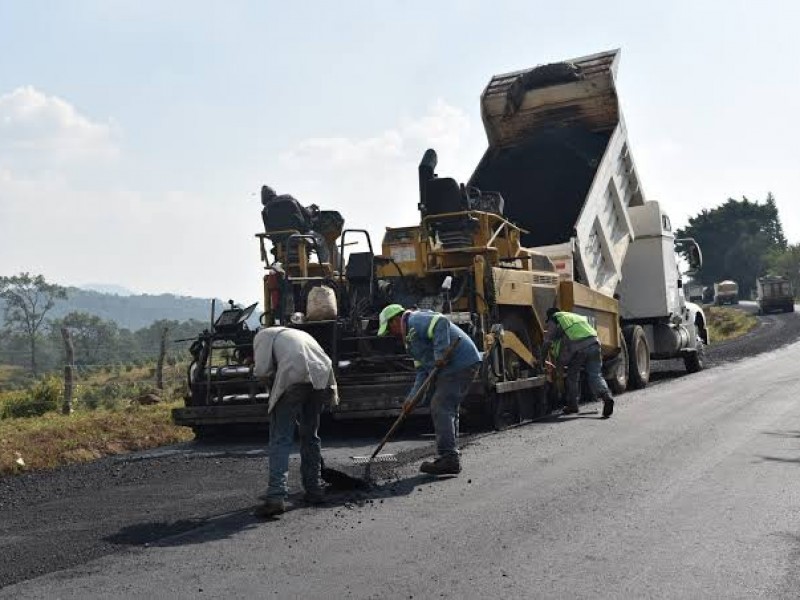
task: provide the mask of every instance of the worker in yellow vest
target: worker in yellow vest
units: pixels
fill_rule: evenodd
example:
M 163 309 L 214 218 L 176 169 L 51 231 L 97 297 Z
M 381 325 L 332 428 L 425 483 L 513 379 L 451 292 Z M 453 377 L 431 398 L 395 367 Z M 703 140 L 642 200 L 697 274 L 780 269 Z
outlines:
M 608 418 L 613 414 L 614 401 L 610 391 L 602 375 L 602 362 L 601 349 L 596 330 L 591 325 L 585 316 L 552 308 L 547 310 L 547 329 L 544 340 L 543 353 L 545 357 L 551 352 L 555 358 L 557 367 L 567 367 L 566 384 L 566 404 L 563 410 L 565 415 L 579 412 L 578 404 L 580 393 L 580 371 L 585 369 L 589 387 L 595 396 L 603 400 L 602 418 Z

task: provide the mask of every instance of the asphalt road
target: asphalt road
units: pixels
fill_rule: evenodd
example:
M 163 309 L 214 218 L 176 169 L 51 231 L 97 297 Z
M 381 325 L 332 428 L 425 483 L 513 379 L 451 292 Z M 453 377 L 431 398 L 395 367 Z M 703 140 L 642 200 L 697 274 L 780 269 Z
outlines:
M 430 439 L 411 433 L 393 449 L 402 451 L 398 468 L 383 473 L 385 482 L 369 496 L 340 496 L 332 506 L 318 510 L 299 505 L 276 522 L 259 522 L 248 513 L 264 483 L 263 449 L 257 446 L 186 446 L 42 474 L 0 480 L 0 546 L 3 550 L 0 598 L 221 597 L 385 598 L 586 597 L 787 597 L 800 597 L 797 569 L 800 558 L 800 486 L 797 476 L 800 465 L 800 343 L 741 361 L 735 346 L 716 368 L 621 396 L 613 419 L 601 422 L 590 404 L 578 417 L 556 417 L 503 432 L 469 437 L 464 452 L 465 470 L 461 477 L 438 481 L 417 475 L 419 460 L 429 452 Z M 800 327 L 798 315 L 767 316 L 741 348 L 775 347 Z M 355 451 L 347 438 L 328 444 L 329 463 L 346 464 L 348 455 L 367 451 L 373 440 L 362 436 Z

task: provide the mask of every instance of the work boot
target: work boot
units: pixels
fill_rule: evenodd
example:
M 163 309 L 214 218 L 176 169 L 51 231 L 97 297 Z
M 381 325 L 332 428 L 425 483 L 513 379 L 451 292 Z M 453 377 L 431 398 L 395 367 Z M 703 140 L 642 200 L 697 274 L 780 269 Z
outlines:
M 562 414 L 568 415 L 569 414 L 577 414 L 579 411 L 579 407 L 576 405 L 565 405 L 562 410 Z
M 262 505 L 259 506 L 255 509 L 253 514 L 258 517 L 265 518 L 272 518 L 286 512 L 286 504 L 284 500 L 280 498 L 267 497 Z
M 460 461 L 458 456 L 452 455 L 440 457 L 432 461 L 426 461 L 421 464 L 420 471 L 427 474 L 436 475 L 458 475 L 461 471 Z
M 323 505 L 327 502 L 327 498 L 324 490 L 320 489 L 318 490 L 306 491 L 303 500 L 308 504 L 315 506 Z
M 602 418 L 607 419 L 612 415 L 614 407 L 614 401 L 612 397 L 607 397 L 603 399 Z

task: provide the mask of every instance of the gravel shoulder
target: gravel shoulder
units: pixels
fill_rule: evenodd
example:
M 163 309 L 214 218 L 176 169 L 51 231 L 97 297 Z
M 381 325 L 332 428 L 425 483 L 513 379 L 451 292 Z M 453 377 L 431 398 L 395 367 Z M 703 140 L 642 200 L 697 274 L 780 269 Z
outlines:
M 108 458 L 51 472 L 0 478 L 0 544 L 5 558 L 0 563 L 0 587 L 86 563 L 97 558 L 116 553 L 134 551 L 190 532 L 221 519 L 243 520 L 265 484 L 265 445 L 258 442 L 219 446 L 207 446 L 191 443 L 151 453 Z M 760 317 L 760 326 L 741 338 L 709 347 L 708 357 L 712 368 L 777 348 L 800 339 L 800 313 Z M 384 485 L 368 501 L 378 504 L 382 499 L 413 492 L 414 478 L 398 483 L 408 465 L 432 453 L 429 426 L 425 420 L 407 431 L 406 440 L 399 445 L 401 460 L 394 471 L 384 472 Z M 350 430 L 344 437 L 323 438 L 330 466 L 343 469 L 350 454 L 364 454 L 378 436 Z M 652 380 L 658 386 L 686 375 L 681 362 L 661 363 Z M 368 500 L 343 495 L 338 501 L 342 507 Z M 479 444 L 481 436 L 467 436 L 466 443 Z M 513 431 L 499 434 L 514 438 Z

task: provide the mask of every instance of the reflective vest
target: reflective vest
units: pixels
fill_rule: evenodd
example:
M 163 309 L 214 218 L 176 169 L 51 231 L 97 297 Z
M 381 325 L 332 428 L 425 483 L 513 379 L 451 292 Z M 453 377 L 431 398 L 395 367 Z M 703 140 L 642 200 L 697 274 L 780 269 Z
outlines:
M 598 332 L 591 326 L 587 318 L 584 316 L 568 312 L 556 312 L 554 317 L 568 339 L 572 341 L 581 340 L 591 337 L 596 337 Z

